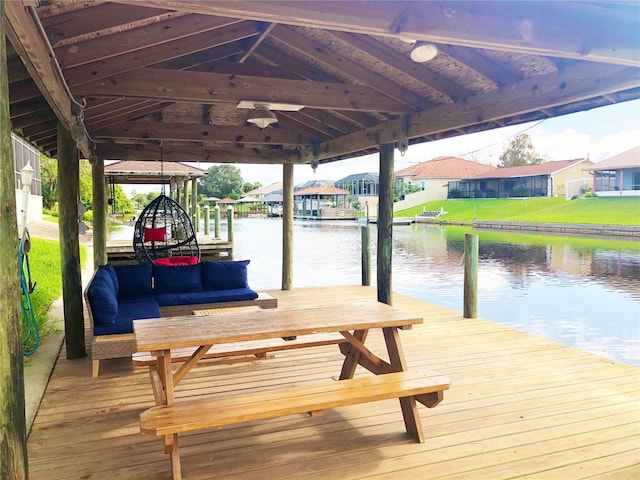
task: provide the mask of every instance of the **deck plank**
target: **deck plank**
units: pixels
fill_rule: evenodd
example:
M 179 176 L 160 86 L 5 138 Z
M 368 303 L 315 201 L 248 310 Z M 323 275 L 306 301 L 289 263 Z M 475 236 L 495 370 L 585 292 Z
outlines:
M 296 478 L 317 479 L 479 478 L 496 479 L 525 478 L 640 478 L 640 369 L 620 363 L 482 319 L 463 319 L 461 313 L 394 293 L 394 306 L 423 316 L 426 322 L 400 334 L 409 366 L 426 368 L 450 377 L 453 383 L 436 409 L 419 408 L 427 442 L 417 445 L 406 435 L 396 400 L 329 410 L 318 418 L 296 415 L 185 434 L 181 440 L 184 480 L 208 479 L 233 480 Z M 104 361 L 100 378 L 92 379 L 90 359 L 72 360 L 59 358 L 28 439 L 30 479 L 170 479 L 170 465 L 159 440 L 139 434 L 139 414 L 154 403 L 146 368 L 135 368 L 125 359 Z M 277 353 L 272 359 L 237 362 L 208 362 L 193 369 L 176 391 L 177 397 L 221 395 L 322 381 L 338 374 L 342 360 L 336 345 Z M 281 308 L 376 299 L 375 288 L 339 286 L 273 291 Z M 382 336 L 373 334 L 368 338 L 375 351 L 385 355 Z

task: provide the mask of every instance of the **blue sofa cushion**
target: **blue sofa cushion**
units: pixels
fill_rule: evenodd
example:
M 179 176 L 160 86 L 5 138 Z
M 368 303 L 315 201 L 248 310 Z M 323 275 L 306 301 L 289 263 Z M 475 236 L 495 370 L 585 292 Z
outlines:
M 181 266 L 175 265 L 169 266 L 153 265 L 154 278 L 155 282 L 155 294 L 198 292 L 203 290 L 200 264 Z
M 247 266 L 250 260 L 243 260 L 239 261 L 209 261 L 201 262 L 202 270 L 202 282 L 205 291 L 210 291 L 236 289 L 248 289 L 247 270 Z
M 101 265 L 98 267 L 98 271 L 105 271 L 108 275 L 109 278 L 112 282 L 113 290 L 117 296 L 119 289 L 119 284 L 116 273 L 112 265 L 109 264 L 105 265 Z
M 152 280 L 152 263 L 143 263 L 141 264 L 135 264 L 111 265 L 116 273 L 119 286 L 118 297 L 135 296 L 145 295 L 153 293 Z
M 113 286 L 113 282 L 108 272 L 104 270 L 98 270 L 95 275 L 87 292 L 91 306 L 94 325 L 98 326 L 114 326 L 119 312 L 117 298 Z
M 94 335 L 102 335 L 128 333 L 133 333 L 132 321 L 137 319 L 156 318 L 160 318 L 160 313 L 157 301 L 153 295 L 142 295 L 144 296 L 123 298 L 119 301 L 119 311 L 116 321 L 111 325 L 94 325 Z
M 248 288 L 236 288 L 238 289 L 216 290 L 187 293 L 179 293 L 157 294 L 156 298 L 160 306 L 167 306 L 197 304 L 231 301 L 250 300 L 257 298 L 258 294 L 254 291 Z

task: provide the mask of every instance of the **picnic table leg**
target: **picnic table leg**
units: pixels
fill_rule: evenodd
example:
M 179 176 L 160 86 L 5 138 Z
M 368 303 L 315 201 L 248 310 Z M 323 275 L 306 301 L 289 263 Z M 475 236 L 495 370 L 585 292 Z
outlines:
M 171 458 L 172 476 L 173 480 L 182 480 L 181 469 L 180 456 L 179 452 L 178 435 L 174 433 L 172 441 Z
M 405 425 L 407 432 L 413 436 L 420 443 L 424 443 L 424 435 L 415 397 L 408 397 L 399 399 Z M 400 340 L 398 328 L 392 327 L 387 328 L 383 328 L 383 332 L 391 366 L 394 371 L 407 371 L 407 366 Z
M 164 391 L 160 400 L 164 400 L 163 405 L 173 405 L 175 401 L 174 392 L 174 382 L 171 358 L 171 350 L 165 350 L 158 352 L 157 359 L 157 366 L 160 379 Z M 160 395 L 155 390 L 154 386 L 154 394 L 157 402 Z
M 340 346 L 341 351 L 345 356 L 339 380 L 354 378 L 353 377 L 361 355 L 359 350 L 347 343 L 342 343 Z M 367 336 L 368 330 L 359 330 L 354 332 L 353 336 L 363 344 Z

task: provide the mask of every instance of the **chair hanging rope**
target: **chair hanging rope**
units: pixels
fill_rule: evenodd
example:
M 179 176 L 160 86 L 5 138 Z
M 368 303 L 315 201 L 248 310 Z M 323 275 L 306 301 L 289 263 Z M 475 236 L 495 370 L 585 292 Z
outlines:
M 168 265 L 184 265 L 197 263 L 200 259 L 200 251 L 194 227 L 188 214 L 181 205 L 164 194 L 163 150 L 161 145 L 160 153 L 162 188 L 162 193 L 145 207 L 137 219 L 134 230 L 133 245 L 137 260 L 142 263 L 147 262 Z

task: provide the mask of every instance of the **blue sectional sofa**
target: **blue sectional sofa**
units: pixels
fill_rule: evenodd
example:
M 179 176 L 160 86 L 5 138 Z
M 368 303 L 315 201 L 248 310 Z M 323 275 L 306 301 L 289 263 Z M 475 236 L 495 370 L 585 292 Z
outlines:
M 193 265 L 167 266 L 148 263 L 124 265 L 103 265 L 98 268 L 85 291 L 85 297 L 90 323 L 92 341 L 91 345 L 94 377 L 98 375 L 99 360 L 130 356 L 134 351 L 132 320 L 192 314 L 194 309 L 205 309 L 227 306 L 257 305 L 263 308 L 274 308 L 278 305 L 276 299 L 266 294 L 259 294 L 248 287 L 247 270 L 248 260 L 235 261 L 204 261 Z

